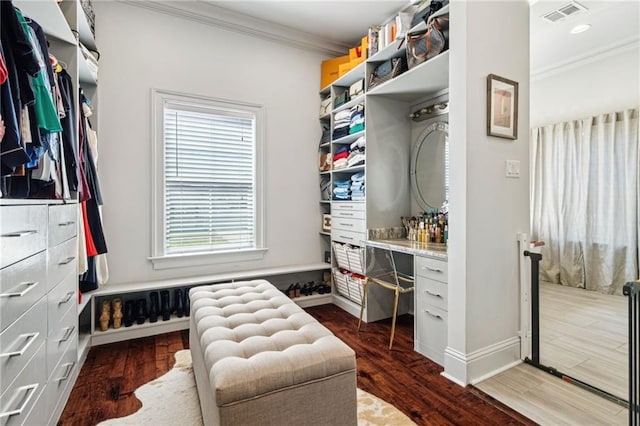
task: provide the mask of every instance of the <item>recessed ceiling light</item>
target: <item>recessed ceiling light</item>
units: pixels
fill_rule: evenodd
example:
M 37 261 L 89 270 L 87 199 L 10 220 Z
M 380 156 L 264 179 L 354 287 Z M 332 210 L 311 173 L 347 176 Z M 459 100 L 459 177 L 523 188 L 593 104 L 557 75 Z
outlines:
M 590 29 L 592 25 L 588 24 L 581 24 L 573 27 L 570 32 L 572 34 L 578 34 L 586 31 Z

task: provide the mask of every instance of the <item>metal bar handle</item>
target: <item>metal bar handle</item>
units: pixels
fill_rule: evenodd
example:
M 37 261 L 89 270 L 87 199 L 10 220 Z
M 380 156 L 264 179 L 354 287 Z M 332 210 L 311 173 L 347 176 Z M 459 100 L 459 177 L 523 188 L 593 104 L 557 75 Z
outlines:
M 442 318 L 440 315 L 432 313 L 432 312 L 426 309 L 425 308 L 425 312 L 429 315 L 434 318 L 439 319 L 441 320 Z
M 17 415 L 21 415 L 25 410 L 29 404 L 30 401 L 36 393 L 37 388 L 40 387 L 38 383 L 17 388 L 17 392 L 25 391 L 25 397 L 23 398 L 23 402 L 21 406 L 17 409 L 0 413 L 0 419 L 5 418 L 11 417 Z
M 57 379 L 56 380 L 60 382 L 65 381 L 68 379 L 72 371 L 75 364 L 75 362 L 71 362 L 71 363 L 64 364 L 65 368 L 65 374 L 61 377 Z
M 75 291 L 71 291 L 67 293 L 66 293 L 65 297 L 58 302 L 58 305 L 64 304 L 68 302 L 71 298 L 74 295 Z
M 39 332 L 35 332 L 33 333 L 25 334 L 18 336 L 26 339 L 22 349 L 10 352 L 0 353 L 0 358 L 8 358 L 16 356 L 22 356 L 28 349 L 36 340 L 39 335 Z
M 442 298 L 442 294 L 441 296 L 439 293 L 434 293 L 428 290 L 424 290 L 424 292 L 431 296 L 435 297 Z
M 433 268 L 428 266 L 424 266 L 423 269 L 425 269 L 429 271 L 439 273 L 443 273 L 443 270 L 437 268 Z
M 22 297 L 24 296 L 39 284 L 38 280 L 37 281 L 21 283 L 20 282 L 19 287 L 23 285 L 27 287 L 22 291 L 20 292 L 16 292 L 4 293 L 0 294 L 0 298 L 13 297 Z
M 63 227 L 74 225 L 77 222 L 73 221 L 66 221 L 68 222 L 63 222 L 58 224 L 58 226 Z
M 62 261 L 58 263 L 59 266 L 68 264 L 74 260 L 75 260 L 75 256 L 71 256 Z
M 353 224 L 345 223 L 340 222 L 339 225 L 351 227 L 355 226 Z
M 75 326 L 65 327 L 65 333 L 61 340 L 57 341 L 60 343 L 64 342 L 68 340 L 75 329 Z
M 25 231 L 20 231 L 8 233 L 6 234 L 2 234 L 1 237 L 6 238 L 17 238 L 35 234 L 39 231 L 35 230 L 23 230 Z

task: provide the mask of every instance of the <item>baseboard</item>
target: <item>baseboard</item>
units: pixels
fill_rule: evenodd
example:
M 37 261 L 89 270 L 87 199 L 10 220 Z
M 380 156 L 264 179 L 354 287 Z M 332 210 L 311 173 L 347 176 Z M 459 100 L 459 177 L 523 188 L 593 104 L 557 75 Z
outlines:
M 463 386 L 471 384 L 477 383 L 516 365 L 520 363 L 520 338 L 516 336 L 486 347 L 467 354 L 465 354 L 448 346 L 445 351 L 445 370 L 443 376 L 454 382 Z

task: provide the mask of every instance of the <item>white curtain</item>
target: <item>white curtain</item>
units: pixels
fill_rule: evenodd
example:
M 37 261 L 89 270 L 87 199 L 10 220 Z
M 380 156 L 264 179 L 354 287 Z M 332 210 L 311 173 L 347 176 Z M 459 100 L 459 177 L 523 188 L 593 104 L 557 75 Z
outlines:
M 579 120 L 536 128 L 531 130 L 531 224 L 532 238 L 546 242 L 542 251 L 541 280 L 611 294 L 621 294 L 623 283 L 639 278 L 639 261 L 640 164 L 638 108 Z

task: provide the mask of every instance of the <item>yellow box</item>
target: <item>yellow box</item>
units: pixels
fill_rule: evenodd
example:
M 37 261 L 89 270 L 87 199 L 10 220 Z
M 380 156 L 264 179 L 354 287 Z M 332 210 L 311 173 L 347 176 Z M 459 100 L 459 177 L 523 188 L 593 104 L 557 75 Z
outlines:
M 365 60 L 367 58 L 368 52 L 368 35 L 365 35 L 361 40 L 361 48 L 362 56 Z
M 339 67 L 338 77 L 342 77 L 344 75 L 353 68 L 354 64 L 352 62 L 348 62 L 346 63 L 340 64 Z
M 350 56 L 346 55 L 322 61 L 321 70 L 321 84 L 320 88 L 323 89 L 335 81 L 341 74 L 339 74 L 339 67 L 341 64 L 345 64 L 349 63 L 349 57 Z
M 357 46 L 349 49 L 349 56 L 350 62 L 354 62 L 359 60 L 362 56 L 361 46 Z

